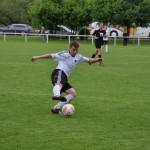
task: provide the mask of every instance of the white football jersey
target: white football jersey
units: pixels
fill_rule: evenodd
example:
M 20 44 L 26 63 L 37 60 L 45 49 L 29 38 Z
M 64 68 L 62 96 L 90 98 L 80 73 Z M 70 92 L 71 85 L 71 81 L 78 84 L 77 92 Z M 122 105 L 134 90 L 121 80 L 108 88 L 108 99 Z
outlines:
M 78 63 L 88 62 L 89 60 L 89 58 L 85 57 L 80 54 L 76 54 L 74 57 L 70 55 L 72 54 L 69 53 L 69 51 L 61 51 L 61 52 L 53 54 L 51 54 L 52 58 L 56 60 L 57 62 L 58 60 L 58 65 L 56 69 L 60 69 L 64 71 L 64 73 L 68 76 L 70 76 L 71 73 L 75 67 Z

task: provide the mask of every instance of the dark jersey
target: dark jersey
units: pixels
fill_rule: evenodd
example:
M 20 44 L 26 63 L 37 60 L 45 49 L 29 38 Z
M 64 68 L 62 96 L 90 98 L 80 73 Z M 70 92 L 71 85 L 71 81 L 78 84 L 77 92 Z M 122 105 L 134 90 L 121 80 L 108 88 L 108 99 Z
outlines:
M 98 29 L 100 30 L 95 30 L 93 34 L 93 36 L 99 37 L 97 38 L 99 39 L 95 39 L 96 41 L 103 42 L 103 38 L 105 34 L 106 36 L 106 31 L 104 30 L 102 30 Z

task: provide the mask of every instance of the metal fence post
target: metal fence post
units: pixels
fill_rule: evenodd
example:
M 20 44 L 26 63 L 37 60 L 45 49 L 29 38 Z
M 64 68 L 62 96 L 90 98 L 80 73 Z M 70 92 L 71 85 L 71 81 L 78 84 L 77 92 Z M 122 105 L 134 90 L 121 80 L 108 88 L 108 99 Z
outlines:
M 4 32 L 4 43 L 6 40 L 6 34 Z
M 114 38 L 114 46 L 116 46 L 116 35 Z
M 138 37 L 138 48 L 140 45 L 140 37 Z
M 47 44 L 49 42 L 49 38 L 47 33 L 46 37 L 47 39 Z
M 25 34 L 25 42 L 27 42 L 27 34 Z
M 94 42 L 93 43 L 94 39 L 92 35 L 92 46 Z
M 70 43 L 70 35 L 68 36 L 69 40 L 69 45 Z

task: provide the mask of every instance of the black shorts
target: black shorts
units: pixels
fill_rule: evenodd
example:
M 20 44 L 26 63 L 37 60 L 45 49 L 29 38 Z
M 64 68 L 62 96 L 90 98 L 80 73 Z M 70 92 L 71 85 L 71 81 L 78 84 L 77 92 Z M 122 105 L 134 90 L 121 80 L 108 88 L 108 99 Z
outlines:
M 101 41 L 95 41 L 95 47 L 97 48 L 101 48 L 103 44 L 103 42 Z
M 108 40 L 104 41 L 103 42 L 104 45 L 108 44 Z
M 51 80 L 53 85 L 55 85 L 55 83 L 59 83 L 63 85 L 63 88 L 61 89 L 61 93 L 73 87 L 68 83 L 67 75 L 66 77 L 66 75 L 63 71 L 59 69 L 55 69 L 52 73 L 51 76 Z

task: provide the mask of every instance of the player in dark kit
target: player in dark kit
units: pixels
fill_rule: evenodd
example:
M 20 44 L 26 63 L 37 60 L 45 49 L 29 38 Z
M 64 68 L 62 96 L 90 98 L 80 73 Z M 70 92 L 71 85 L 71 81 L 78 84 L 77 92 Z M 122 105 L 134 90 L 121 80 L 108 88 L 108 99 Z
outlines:
M 91 58 L 95 58 L 95 57 L 98 53 L 98 57 L 101 58 L 102 58 L 102 49 L 101 48 L 103 44 L 103 37 L 107 36 L 106 35 L 106 31 L 104 30 L 103 29 L 103 23 L 100 23 L 99 28 L 99 29 L 94 31 L 93 35 L 95 39 L 95 45 L 96 49 Z M 103 61 L 102 62 L 101 60 L 100 65 L 103 65 Z

